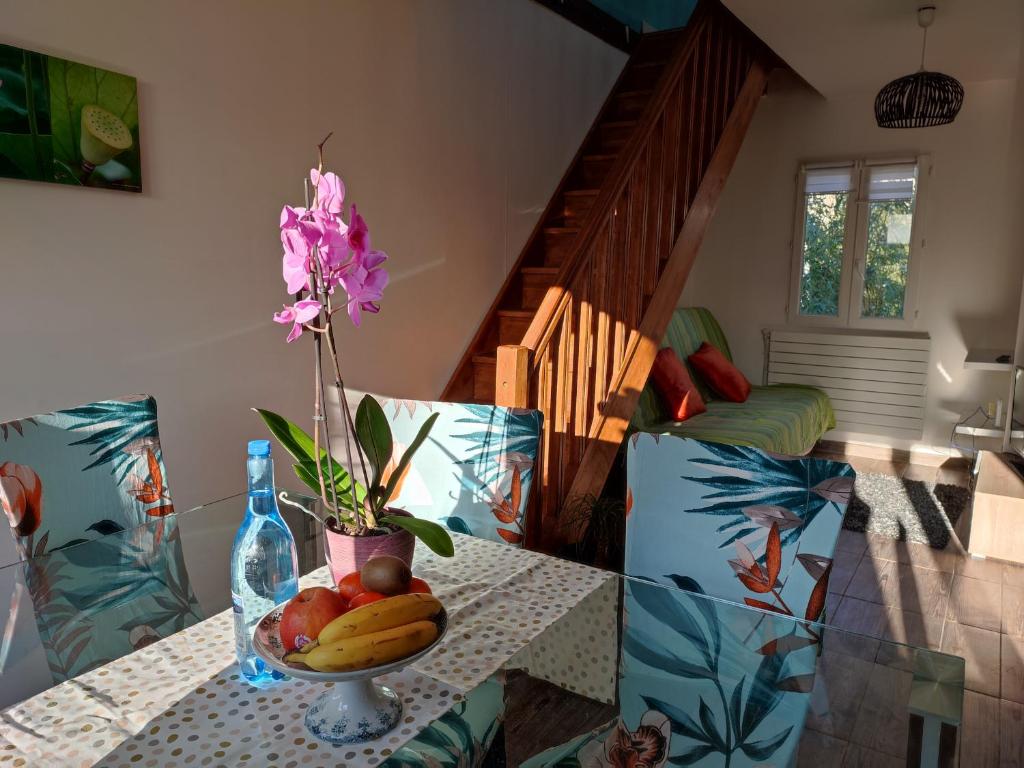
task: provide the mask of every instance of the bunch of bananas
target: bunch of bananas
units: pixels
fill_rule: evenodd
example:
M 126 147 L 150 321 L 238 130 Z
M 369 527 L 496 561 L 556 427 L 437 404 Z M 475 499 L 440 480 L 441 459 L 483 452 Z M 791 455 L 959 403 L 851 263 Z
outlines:
M 284 660 L 289 663 L 300 663 L 314 670 L 324 672 L 341 672 L 359 670 L 381 665 L 412 655 L 434 642 L 440 631 L 436 619 L 442 611 L 442 604 L 431 594 L 413 593 L 390 597 L 352 610 L 336 618 L 322 629 L 317 639 L 297 651 L 285 655 Z

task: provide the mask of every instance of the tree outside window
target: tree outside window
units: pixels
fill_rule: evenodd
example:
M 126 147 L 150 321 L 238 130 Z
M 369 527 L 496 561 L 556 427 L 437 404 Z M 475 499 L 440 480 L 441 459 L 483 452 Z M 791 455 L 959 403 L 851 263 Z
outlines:
M 912 233 L 918 188 L 916 163 L 874 164 L 856 161 L 842 165 L 804 168 L 800 174 L 803 192 L 798 220 L 797 277 L 794 281 L 796 314 L 798 318 L 852 325 L 875 321 L 901 322 L 907 319 L 907 300 L 911 277 Z

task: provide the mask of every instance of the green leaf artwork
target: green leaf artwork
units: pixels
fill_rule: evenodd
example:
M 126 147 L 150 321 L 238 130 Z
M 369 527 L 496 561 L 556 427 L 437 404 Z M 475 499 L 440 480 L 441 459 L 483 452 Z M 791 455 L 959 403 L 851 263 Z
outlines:
M 135 191 L 142 189 L 139 143 L 139 122 L 136 79 L 130 76 L 7 45 L 0 45 L 0 175 L 12 178 Z

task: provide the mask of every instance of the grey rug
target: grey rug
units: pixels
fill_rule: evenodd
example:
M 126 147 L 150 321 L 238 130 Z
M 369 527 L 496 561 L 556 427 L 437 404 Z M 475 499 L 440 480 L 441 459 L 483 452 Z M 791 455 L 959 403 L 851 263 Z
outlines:
M 844 528 L 855 531 L 875 533 L 897 539 L 926 544 L 939 549 L 944 548 L 949 541 L 952 528 L 970 503 L 971 493 L 968 488 L 947 484 L 935 484 L 917 480 L 904 480 L 892 475 L 873 473 L 866 473 L 857 475 L 854 496 L 848 507 L 844 522 Z

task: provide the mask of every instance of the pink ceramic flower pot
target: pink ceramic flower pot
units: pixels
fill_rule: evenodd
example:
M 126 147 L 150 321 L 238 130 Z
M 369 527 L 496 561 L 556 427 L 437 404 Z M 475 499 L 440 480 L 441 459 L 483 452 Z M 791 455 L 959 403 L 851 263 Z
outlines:
M 373 557 L 383 555 L 390 555 L 401 559 L 411 567 L 415 548 L 415 536 L 403 529 L 381 535 L 361 536 L 353 536 L 340 533 L 324 526 L 325 545 L 325 554 L 335 583 L 352 572 L 361 570 L 364 564 Z M 404 511 L 388 509 L 386 514 L 397 514 L 408 515 Z

